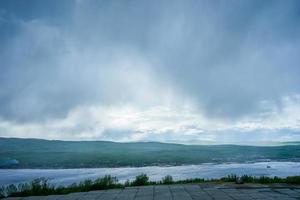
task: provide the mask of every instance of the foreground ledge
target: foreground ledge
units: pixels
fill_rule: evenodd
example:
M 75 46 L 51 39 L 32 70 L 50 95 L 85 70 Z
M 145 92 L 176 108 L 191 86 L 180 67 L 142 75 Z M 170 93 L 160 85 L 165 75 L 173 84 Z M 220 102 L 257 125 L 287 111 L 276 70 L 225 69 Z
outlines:
M 235 199 L 244 200 L 269 200 L 273 199 L 284 200 L 295 200 L 300 199 L 300 187 L 291 185 L 279 184 L 268 185 L 256 184 L 242 184 L 240 185 L 228 183 L 221 184 L 209 183 L 203 183 L 199 184 L 168 185 L 143 186 L 137 187 L 130 187 L 123 189 L 116 189 L 96 191 L 77 193 L 73 193 L 66 195 L 35 196 L 27 197 L 12 197 L 4 199 L 6 200 L 78 200 L 196 200 L 237 200 Z

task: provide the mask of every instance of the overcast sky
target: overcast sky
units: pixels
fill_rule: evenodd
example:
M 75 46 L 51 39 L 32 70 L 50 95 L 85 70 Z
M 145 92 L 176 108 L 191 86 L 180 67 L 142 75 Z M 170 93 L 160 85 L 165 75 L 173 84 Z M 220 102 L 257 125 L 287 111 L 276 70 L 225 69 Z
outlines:
M 125 142 L 136 141 L 153 141 L 203 144 L 218 143 L 252 143 L 300 141 L 300 2 L 296 0 L 267 1 L 255 0 L 190 0 L 155 1 L 131 0 L 118 1 L 68 0 L 30 0 L 26 1 L 14 0 L 0 0 L 0 137 L 15 137 L 72 140 L 108 140 Z

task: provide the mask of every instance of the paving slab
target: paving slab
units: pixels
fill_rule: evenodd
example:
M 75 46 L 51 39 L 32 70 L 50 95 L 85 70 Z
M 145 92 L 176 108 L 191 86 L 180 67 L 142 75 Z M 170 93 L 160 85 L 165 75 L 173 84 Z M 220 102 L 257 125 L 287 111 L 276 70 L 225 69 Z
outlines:
M 287 186 L 274 187 L 266 185 L 253 184 L 247 185 L 223 184 L 216 184 L 210 183 L 208 184 L 193 184 L 171 185 L 144 186 L 138 187 L 127 187 L 123 189 L 116 189 L 95 191 L 75 193 L 64 195 L 35 196 L 27 197 L 15 197 L 7 198 L 4 200 L 300 200 L 300 191 L 299 187 Z

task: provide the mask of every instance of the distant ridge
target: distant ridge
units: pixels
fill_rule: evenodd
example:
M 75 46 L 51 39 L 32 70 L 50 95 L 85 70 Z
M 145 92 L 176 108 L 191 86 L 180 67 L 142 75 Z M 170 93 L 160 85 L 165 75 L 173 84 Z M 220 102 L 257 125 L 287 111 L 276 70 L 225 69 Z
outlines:
M 65 140 L 53 139 L 33 138 L 27 138 L 7 137 L 0 137 L 0 141 L 2 139 L 24 140 L 48 141 L 51 142 L 51 141 L 56 142 L 105 142 L 109 143 L 128 144 L 146 143 L 163 144 L 179 145 L 196 146 L 222 146 L 226 145 L 241 146 L 274 146 L 295 145 L 300 145 L 300 141 L 279 142 L 269 141 L 257 142 L 237 143 L 218 143 L 206 141 L 183 141 L 185 142 L 175 140 L 166 142 L 156 141 L 147 140 L 128 142 L 113 141 L 107 140 L 80 140 L 82 141 L 76 140 Z
M 232 145 L 188 145 L 168 143 L 152 142 L 143 142 L 121 143 L 106 141 L 66 141 L 54 140 L 32 139 L 8 138 L 0 138 L 0 168 L 83 168 L 106 167 L 134 166 L 138 167 L 142 166 L 165 165 L 179 165 L 209 163 L 240 162 L 273 161 L 300 161 L 300 145 L 293 143 L 288 143 L 282 146 L 254 146 Z

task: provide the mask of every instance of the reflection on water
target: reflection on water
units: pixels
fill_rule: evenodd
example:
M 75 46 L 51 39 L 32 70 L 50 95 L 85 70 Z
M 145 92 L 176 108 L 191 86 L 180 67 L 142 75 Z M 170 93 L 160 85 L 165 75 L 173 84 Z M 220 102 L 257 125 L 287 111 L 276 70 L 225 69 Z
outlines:
M 113 168 L 99 168 L 77 169 L 0 169 L 0 185 L 3 185 L 22 182 L 26 181 L 30 181 L 36 178 L 43 177 L 49 178 L 54 185 L 66 185 L 88 179 L 94 179 L 108 174 L 117 177 L 120 182 L 124 182 L 128 179 L 130 180 L 134 179 L 137 174 L 146 173 L 150 178 L 150 180 L 161 180 L 162 177 L 166 175 L 172 175 L 175 180 L 193 178 L 220 178 L 232 174 L 242 175 L 244 174 L 258 176 L 276 176 L 283 177 L 296 175 L 300 175 L 300 162 L 256 162 L 258 163 L 230 164 L 212 164 L 190 165 L 181 166 L 163 167 L 156 166 L 135 168 L 131 167 Z

